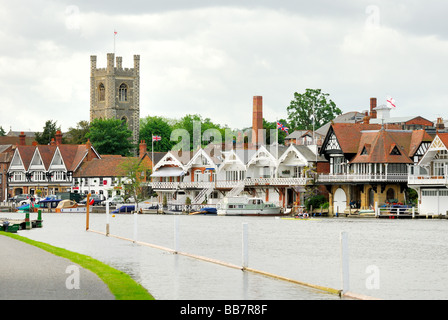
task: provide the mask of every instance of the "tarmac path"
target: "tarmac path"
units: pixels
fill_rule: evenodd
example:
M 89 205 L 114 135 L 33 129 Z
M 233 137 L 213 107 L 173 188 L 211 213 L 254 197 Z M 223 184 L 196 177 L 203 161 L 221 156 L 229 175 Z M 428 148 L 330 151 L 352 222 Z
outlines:
M 114 300 L 115 298 L 105 283 L 94 273 L 76 264 L 68 259 L 60 257 L 34 246 L 9 237 L 0 235 L 0 300 Z

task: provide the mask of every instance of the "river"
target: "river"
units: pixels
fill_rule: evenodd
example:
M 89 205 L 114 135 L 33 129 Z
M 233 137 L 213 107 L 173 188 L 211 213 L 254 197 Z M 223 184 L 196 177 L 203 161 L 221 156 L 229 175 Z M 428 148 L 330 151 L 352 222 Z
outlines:
M 308 283 L 342 290 L 341 277 L 341 256 L 340 233 L 348 233 L 350 288 L 351 292 L 381 299 L 448 299 L 448 220 L 430 219 L 366 219 L 326 218 L 304 221 L 283 219 L 272 217 L 251 217 L 147 215 L 137 215 L 137 240 L 169 248 L 175 248 L 175 219 L 178 218 L 178 250 L 242 266 L 242 225 L 248 223 L 248 267 Z M 78 213 L 44 213 L 43 218 L 43 228 L 19 231 L 19 235 L 91 256 L 129 274 L 146 288 L 158 300 L 297 300 L 301 299 L 324 300 L 341 299 L 337 296 L 288 282 L 203 261 L 120 239 L 86 231 L 86 215 Z M 118 214 L 109 218 L 111 234 L 127 238 L 134 239 L 134 214 Z M 106 214 L 90 214 L 89 223 L 90 230 L 106 232 Z M 1 213 L 0 217 L 24 217 L 24 213 Z M 31 213 L 31 219 L 36 219 L 37 213 Z

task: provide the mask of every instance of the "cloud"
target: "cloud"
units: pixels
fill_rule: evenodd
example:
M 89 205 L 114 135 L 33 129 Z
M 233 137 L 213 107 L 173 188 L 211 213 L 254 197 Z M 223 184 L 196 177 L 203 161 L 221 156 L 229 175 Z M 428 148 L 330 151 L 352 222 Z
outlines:
M 303 92 L 308 88 L 321 88 L 344 112 L 368 109 L 369 97 L 378 97 L 379 102 L 389 94 L 397 100 L 396 115 L 415 114 L 431 119 L 443 112 L 448 99 L 444 92 L 445 59 L 447 55 L 446 22 L 443 16 L 447 5 L 441 1 L 431 2 L 431 6 L 422 1 L 377 1 L 373 7 L 369 1 L 347 1 L 342 4 L 327 0 L 304 3 L 293 1 L 274 1 L 261 0 L 254 3 L 237 1 L 188 1 L 142 2 L 128 1 L 124 7 L 122 2 L 78 1 L 74 3 L 40 0 L 21 3 L 8 2 L 0 4 L 0 69 L 0 95 L 3 101 L 0 126 L 17 130 L 41 130 L 46 120 L 53 119 L 66 130 L 80 121 L 89 119 L 89 55 L 97 55 L 98 67 L 105 67 L 107 53 L 114 50 L 114 30 L 118 31 L 115 41 L 116 54 L 123 57 L 123 67 L 133 67 L 133 54 L 141 54 L 141 116 L 158 115 L 174 118 L 196 113 L 236 129 L 251 126 L 252 96 L 263 95 L 265 118 L 270 121 L 286 117 L 286 109 L 295 92 Z

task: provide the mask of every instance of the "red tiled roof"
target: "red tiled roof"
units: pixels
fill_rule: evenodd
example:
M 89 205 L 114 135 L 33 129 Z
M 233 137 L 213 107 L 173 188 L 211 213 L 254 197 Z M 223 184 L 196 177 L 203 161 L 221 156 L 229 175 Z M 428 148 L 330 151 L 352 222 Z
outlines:
M 105 156 L 100 159 L 92 159 L 94 160 L 84 162 L 76 172 L 75 171 L 74 177 L 110 177 L 123 175 L 120 169 L 120 165 L 129 158 L 125 157 L 117 156 Z
M 447 149 L 448 149 L 448 133 L 438 133 L 437 135 L 444 144 Z
M 378 124 L 351 123 L 333 123 L 331 126 L 336 136 L 339 145 L 344 153 L 349 153 L 356 154 L 358 151 L 359 142 L 361 137 L 361 131 L 366 130 L 379 130 L 382 126 Z
M 22 161 L 23 167 L 24 165 L 25 170 L 28 170 L 29 166 L 31 161 L 36 147 L 34 146 L 25 146 L 19 145 L 16 150 L 19 152 L 20 157 Z
M 382 130 L 376 131 L 362 132 L 357 154 L 351 162 L 352 163 L 406 163 L 413 164 L 412 158 L 422 141 L 432 141 L 431 137 L 422 130 L 409 131 L 395 130 Z M 366 145 L 371 145 L 367 154 L 363 155 L 361 153 Z M 395 148 L 399 151 L 400 155 L 392 154 Z

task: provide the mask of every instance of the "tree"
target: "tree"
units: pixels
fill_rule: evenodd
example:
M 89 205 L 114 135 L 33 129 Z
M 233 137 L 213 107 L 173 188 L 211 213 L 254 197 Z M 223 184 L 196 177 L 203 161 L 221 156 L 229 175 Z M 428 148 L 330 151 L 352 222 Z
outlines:
M 192 115 L 188 114 L 182 118 L 173 125 L 173 131 L 172 135 L 174 139 L 177 138 L 182 141 L 175 140 L 176 146 L 175 144 L 175 149 L 192 150 L 199 146 L 205 146 L 212 142 L 215 143 L 221 143 L 224 141 L 226 128 L 214 123 L 208 118 L 203 119 L 202 116 L 196 114 Z
M 1 127 L 3 126 L 0 126 L 0 136 L 5 136 L 6 134 L 5 130 Z
M 57 127 L 57 121 L 49 120 L 47 120 L 44 127 L 43 126 L 43 131 L 42 133 L 36 132 L 35 136 L 35 140 L 41 145 L 48 145 L 55 136 L 57 131 L 62 129 L 59 128 L 61 127 Z
M 150 176 L 151 170 L 147 163 L 136 157 L 130 157 L 123 160 L 120 164 L 118 168 L 124 188 L 125 192 L 125 200 L 131 197 L 133 197 L 136 204 L 135 210 L 138 211 L 138 201 L 143 199 L 145 195 L 145 189 L 142 185 L 142 182 L 144 182 L 146 177 Z
M 145 118 L 140 120 L 140 140 L 145 140 L 147 144 L 150 151 L 152 151 L 152 136 L 160 136 L 161 140 L 154 143 L 154 152 L 165 152 L 170 151 L 175 142 L 170 140 L 172 128 L 168 122 L 168 120 L 162 117 L 155 116 L 153 117 L 148 116 Z
M 263 117 L 263 129 L 267 130 L 265 131 L 266 136 L 266 144 L 269 145 L 273 144 L 275 142 L 276 136 L 272 137 L 271 136 L 271 130 L 273 134 L 275 131 L 273 130 L 278 130 L 278 141 L 279 145 L 284 144 L 284 140 L 285 138 L 288 134 L 284 131 L 280 129 L 277 128 L 277 122 L 270 122 L 266 121 Z M 284 119 L 277 121 L 281 123 L 285 126 L 288 127 L 288 125 Z
M 328 98 L 330 94 L 322 93 L 321 89 L 306 89 L 306 93 L 301 94 L 294 92 L 294 99 L 287 108 L 289 124 L 290 124 L 293 130 L 313 130 L 313 112 L 315 118 L 314 129 L 316 130 L 333 119 L 338 115 L 342 114 L 342 112 L 331 99 Z
M 135 147 L 130 140 L 132 133 L 128 128 L 127 125 L 118 119 L 94 119 L 90 125 L 90 131 L 86 134 L 86 138 L 90 139 L 91 143 L 100 154 L 111 154 L 116 155 L 129 156 Z
M 90 128 L 90 123 L 87 121 L 81 121 L 77 123 L 76 128 L 70 127 L 67 133 L 67 136 L 70 136 L 69 140 L 71 144 L 85 144 L 87 141 L 86 134 L 89 132 Z

